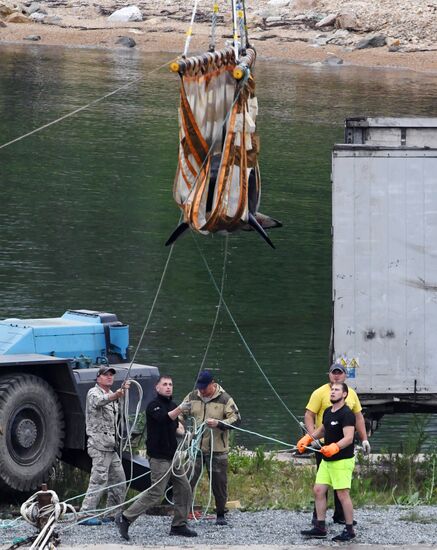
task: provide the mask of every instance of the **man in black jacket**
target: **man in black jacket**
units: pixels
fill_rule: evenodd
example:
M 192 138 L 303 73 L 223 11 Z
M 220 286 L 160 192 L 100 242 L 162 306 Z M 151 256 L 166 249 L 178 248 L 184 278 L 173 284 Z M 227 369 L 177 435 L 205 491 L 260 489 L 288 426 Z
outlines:
M 190 486 L 184 471 L 179 465 L 172 463 L 178 445 L 176 435 L 184 434 L 184 427 L 178 422 L 178 417 L 184 410 L 185 405 L 177 406 L 172 399 L 173 389 L 173 383 L 170 376 L 160 376 L 155 388 L 157 393 L 156 398 L 150 402 L 146 410 L 147 432 L 146 446 L 149 458 L 151 473 L 151 487 L 142 493 L 136 501 L 121 514 L 116 517 L 116 523 L 121 535 L 125 540 L 129 540 L 128 530 L 131 523 L 148 509 L 161 503 L 170 479 L 172 483 L 175 508 L 170 535 L 190 537 L 198 536 L 196 532 L 188 528 L 187 519 L 191 506 L 192 494 Z

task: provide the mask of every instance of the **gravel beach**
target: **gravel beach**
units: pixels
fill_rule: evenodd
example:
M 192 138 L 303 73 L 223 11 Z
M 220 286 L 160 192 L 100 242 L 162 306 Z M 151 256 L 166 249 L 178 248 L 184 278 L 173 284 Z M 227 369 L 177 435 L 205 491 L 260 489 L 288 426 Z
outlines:
M 308 527 L 311 521 L 311 513 L 279 510 L 268 510 L 257 512 L 247 512 L 233 511 L 228 514 L 229 526 L 218 527 L 212 518 L 190 523 L 198 533 L 198 537 L 189 540 L 181 537 L 172 537 L 168 535 L 171 521 L 169 517 L 155 516 L 141 516 L 130 529 L 131 541 L 127 543 L 121 539 L 115 525 L 111 524 L 97 527 L 62 525 L 59 530 L 61 534 L 62 548 L 69 546 L 84 548 L 88 545 L 99 544 L 106 548 L 112 545 L 118 549 L 122 543 L 129 547 L 133 546 L 165 548 L 174 547 L 204 548 L 208 547 L 222 549 L 228 545 L 244 547 L 255 545 L 263 545 L 267 548 L 281 547 L 316 547 L 322 545 L 337 545 L 331 542 L 331 538 L 342 530 L 341 526 L 328 522 L 328 531 L 329 535 L 327 540 L 304 540 L 299 531 Z M 379 547 L 387 545 L 414 547 L 420 545 L 437 546 L 437 507 L 427 506 L 406 507 L 390 506 L 358 509 L 355 515 L 358 524 L 356 528 L 357 535 L 356 544 L 363 545 L 375 545 Z M 2 544 L 11 543 L 15 537 L 30 536 L 34 531 L 33 527 L 20 521 L 11 528 L 1 530 Z M 8 546 L 0 546 L 2 550 Z M 328 518 L 332 517 L 329 510 Z
M 249 36 L 260 57 L 278 59 L 301 63 L 329 63 L 371 67 L 394 67 L 429 73 L 437 73 L 437 0 L 306 0 L 246 0 Z M 162 52 L 182 54 L 192 12 L 193 0 L 142 0 L 129 2 L 125 0 L 98 0 L 94 2 L 79 0 L 0 0 L 0 44 L 26 44 L 51 46 L 55 45 L 112 49 L 127 47 L 143 53 Z M 190 52 L 198 52 L 208 48 L 212 1 L 199 0 Z M 217 29 L 217 40 L 220 48 L 232 35 L 229 0 L 219 0 L 219 25 Z M 115 11 L 130 6 L 137 6 L 141 20 L 115 22 L 109 18 Z M 118 41 L 124 37 L 124 46 Z

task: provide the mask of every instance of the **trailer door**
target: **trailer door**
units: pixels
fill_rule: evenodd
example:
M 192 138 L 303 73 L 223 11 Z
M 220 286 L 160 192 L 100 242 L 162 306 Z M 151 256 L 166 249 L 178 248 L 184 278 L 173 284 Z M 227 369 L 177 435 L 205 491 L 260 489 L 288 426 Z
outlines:
M 375 147 L 363 145 L 337 145 L 333 153 L 333 289 L 334 313 L 334 359 L 343 358 L 348 367 L 350 382 L 360 393 L 437 393 L 437 255 L 437 149 L 395 147 Z

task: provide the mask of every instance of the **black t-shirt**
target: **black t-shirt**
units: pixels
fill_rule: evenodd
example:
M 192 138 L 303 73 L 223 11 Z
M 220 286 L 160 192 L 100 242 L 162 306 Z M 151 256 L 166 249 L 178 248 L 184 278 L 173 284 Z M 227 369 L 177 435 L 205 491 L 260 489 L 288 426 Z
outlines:
M 331 407 L 328 407 L 323 414 L 323 425 L 325 429 L 325 434 L 324 439 L 326 445 L 340 441 L 344 436 L 343 427 L 348 426 L 355 426 L 356 420 L 355 415 L 347 405 L 344 405 L 343 407 L 335 412 L 332 412 Z M 340 452 L 328 458 L 328 457 L 323 456 L 323 460 L 333 461 L 354 457 L 354 445 L 353 441 L 350 445 L 340 450 Z
M 171 398 L 157 394 L 156 398 L 150 402 L 146 409 L 147 431 L 147 436 L 146 443 L 148 455 L 152 458 L 172 460 L 177 447 L 176 431 L 178 426 L 178 419 L 171 420 L 167 413 L 177 407 L 176 403 Z

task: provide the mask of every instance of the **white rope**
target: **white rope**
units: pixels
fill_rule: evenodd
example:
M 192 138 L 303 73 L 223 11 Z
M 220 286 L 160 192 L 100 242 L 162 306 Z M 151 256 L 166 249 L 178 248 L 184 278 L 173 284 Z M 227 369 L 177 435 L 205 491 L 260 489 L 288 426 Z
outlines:
M 232 0 L 233 20 L 233 45 L 235 56 L 235 61 L 238 62 L 239 56 L 239 51 L 238 30 L 237 14 L 236 1 Z
M 192 36 L 194 19 L 197 11 L 198 0 L 195 0 L 193 7 L 193 9 L 190 23 L 189 28 L 186 34 L 186 39 L 183 53 L 182 57 L 186 57 L 188 55 L 188 51 Z
M 300 422 L 288 407 L 271 383 L 255 356 L 240 329 L 227 304 L 222 296 L 222 302 L 238 334 L 250 356 L 273 392 L 278 399 L 290 415 L 300 426 Z M 220 296 L 220 289 L 217 284 L 205 257 L 193 234 L 193 239 L 205 265 L 214 287 Z
M 126 84 L 121 86 L 115 90 L 108 93 L 71 112 L 64 115 L 27 133 L 1 145 L 0 144 L 0 149 L 7 147 L 49 127 L 75 115 L 76 114 L 92 106 L 97 104 L 111 96 L 131 86 L 144 79 L 146 75 L 143 75 Z M 151 70 L 148 75 L 152 74 L 171 63 L 171 60 Z
M 203 370 L 207 355 L 214 335 L 217 323 L 221 309 L 223 301 L 223 296 L 224 286 L 226 274 L 226 270 L 228 251 L 229 234 L 227 232 L 225 238 L 225 244 L 223 264 L 221 282 L 219 294 L 219 301 L 216 307 L 216 312 L 211 332 L 209 338 L 199 370 L 198 375 Z M 195 384 L 198 377 L 197 375 Z
M 49 490 L 47 491 L 38 491 L 21 505 L 20 512 L 24 520 L 34 526 L 38 526 L 40 518 L 44 517 L 48 518 L 46 523 L 30 547 L 30 550 L 47 550 L 54 545 L 47 546 L 57 524 L 68 512 L 73 513 L 75 521 L 77 517 L 74 507 L 64 502 L 60 502 L 56 492 Z M 38 501 L 39 495 L 47 495 L 49 493 L 51 497 L 51 503 L 40 508 Z

